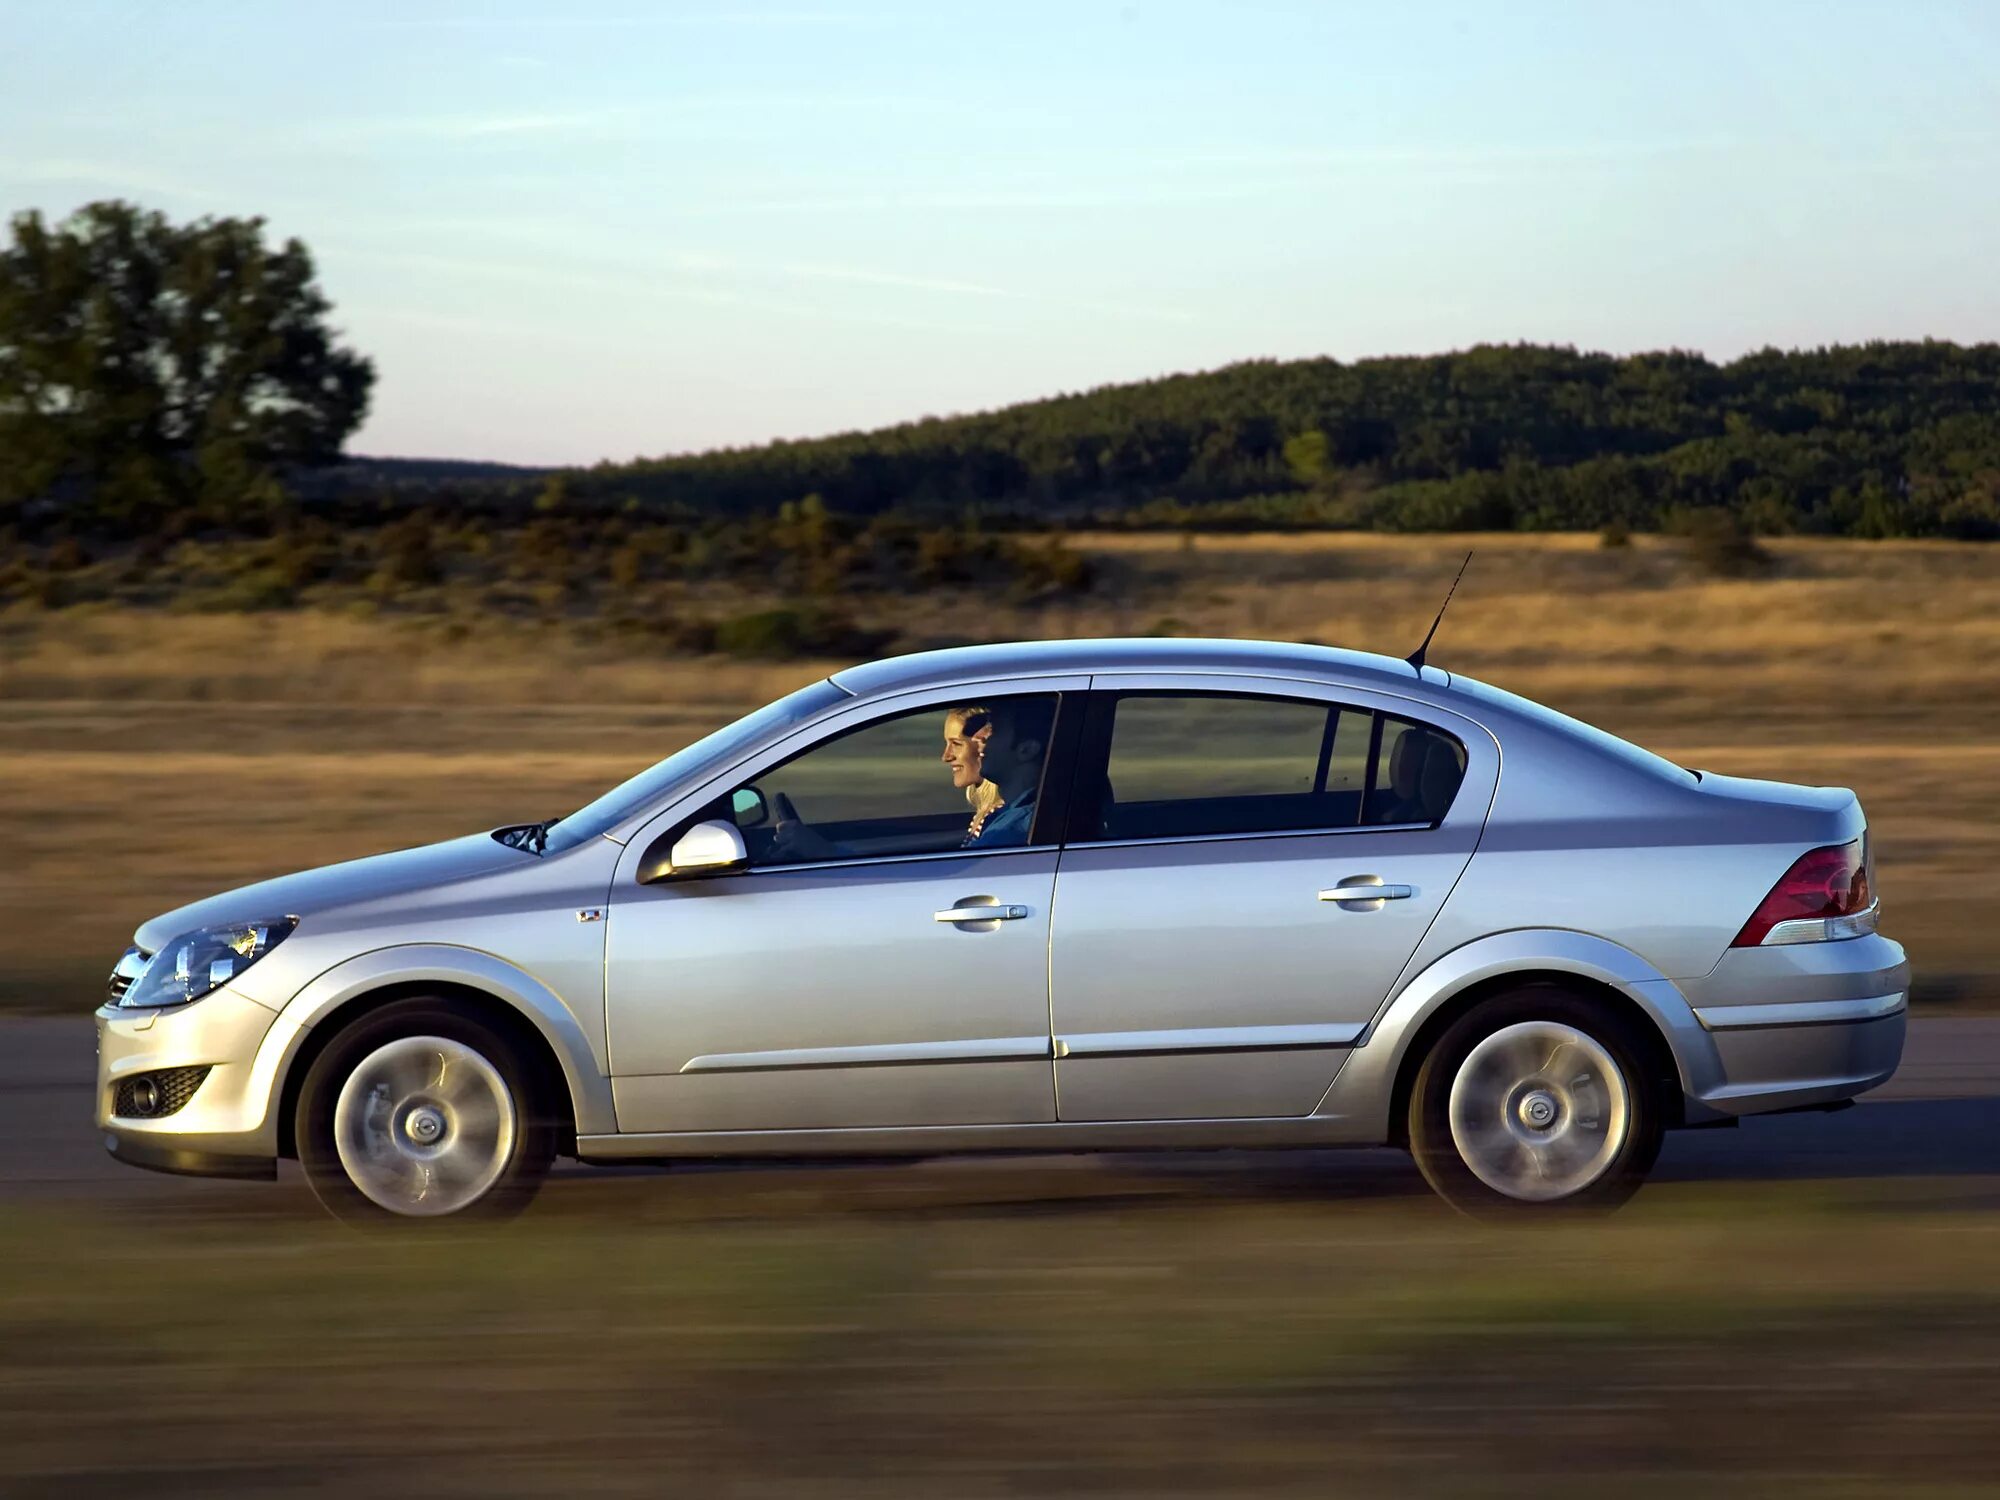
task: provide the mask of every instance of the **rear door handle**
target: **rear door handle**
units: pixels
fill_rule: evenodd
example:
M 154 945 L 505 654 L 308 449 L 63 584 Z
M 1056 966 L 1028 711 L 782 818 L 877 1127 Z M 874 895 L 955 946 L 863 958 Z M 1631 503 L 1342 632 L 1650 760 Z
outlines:
M 981 904 L 977 905 L 962 905 L 934 913 L 934 922 L 955 923 L 1019 920 L 1029 916 L 1029 908 L 1024 905 Z
M 1411 898 L 1415 893 L 1414 887 L 1406 884 L 1362 883 L 1356 882 L 1321 890 L 1318 895 L 1319 901 L 1345 904 L 1361 902 L 1373 902 Z

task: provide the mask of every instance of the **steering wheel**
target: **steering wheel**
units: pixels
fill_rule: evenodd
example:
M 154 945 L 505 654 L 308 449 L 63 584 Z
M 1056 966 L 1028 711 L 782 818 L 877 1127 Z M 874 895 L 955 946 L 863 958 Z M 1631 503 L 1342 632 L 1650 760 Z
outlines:
M 772 806 L 780 823 L 799 823 L 803 822 L 789 796 L 782 792 L 775 792 L 772 798 Z

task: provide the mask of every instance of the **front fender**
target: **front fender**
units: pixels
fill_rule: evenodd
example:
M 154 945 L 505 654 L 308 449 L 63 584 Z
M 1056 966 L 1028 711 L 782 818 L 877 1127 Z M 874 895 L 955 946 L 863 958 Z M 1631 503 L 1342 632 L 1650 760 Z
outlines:
M 1637 954 L 1602 937 L 1567 929 L 1518 929 L 1477 939 L 1442 956 L 1404 983 L 1375 1018 L 1315 1110 L 1315 1115 L 1352 1121 L 1354 1137 L 1384 1142 L 1393 1135 L 1390 1117 L 1396 1081 L 1424 1024 L 1453 998 L 1478 985 L 1508 976 L 1571 975 L 1609 987 L 1632 1001 L 1655 1024 L 1673 1056 L 1684 1094 L 1693 1095 L 1719 1080 L 1720 1067 L 1712 1041 L 1677 986 Z
M 505 1003 L 535 1026 L 558 1060 L 569 1090 L 578 1135 L 611 1133 L 617 1130 L 610 1080 L 599 1070 L 593 1051 L 580 1023 L 558 995 L 527 972 L 489 953 L 446 944 L 410 944 L 375 949 L 344 961 L 313 979 L 285 1005 L 259 1051 L 255 1067 L 274 1104 L 280 1096 L 280 1086 L 314 1026 L 352 999 L 391 986 L 432 983 L 478 990 Z

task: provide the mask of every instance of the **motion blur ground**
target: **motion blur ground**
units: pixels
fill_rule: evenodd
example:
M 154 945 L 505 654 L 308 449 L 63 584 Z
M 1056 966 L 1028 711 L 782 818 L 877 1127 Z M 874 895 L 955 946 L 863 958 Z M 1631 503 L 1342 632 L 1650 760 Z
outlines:
M 1600 1482 L 1635 1495 L 1978 1493 L 2000 1463 L 2000 1297 L 1991 1274 L 2000 1254 L 2000 1021 L 1917 1020 L 1903 1074 L 1851 1111 L 1670 1136 L 1652 1186 L 1616 1220 L 1549 1231 L 1486 1231 L 1436 1204 L 1400 1153 L 1312 1152 L 562 1172 L 521 1220 L 416 1244 L 355 1235 L 312 1216 L 296 1171 L 275 1188 L 126 1172 L 72 1124 L 90 1106 L 89 1030 L 79 1019 L 0 1020 L 0 1492 L 254 1494 L 376 1489 L 444 1495 L 734 1493 L 909 1495 L 1528 1494 Z

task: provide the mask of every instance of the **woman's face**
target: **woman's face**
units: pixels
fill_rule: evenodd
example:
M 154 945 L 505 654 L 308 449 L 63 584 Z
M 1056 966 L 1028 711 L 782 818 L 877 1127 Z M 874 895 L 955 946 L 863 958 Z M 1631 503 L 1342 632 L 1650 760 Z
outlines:
M 983 778 L 983 764 L 986 738 L 991 734 L 992 725 L 988 724 L 972 735 L 966 735 L 963 717 L 954 713 L 947 715 L 944 726 L 944 743 L 942 759 L 951 769 L 953 787 L 963 790 L 978 784 Z

